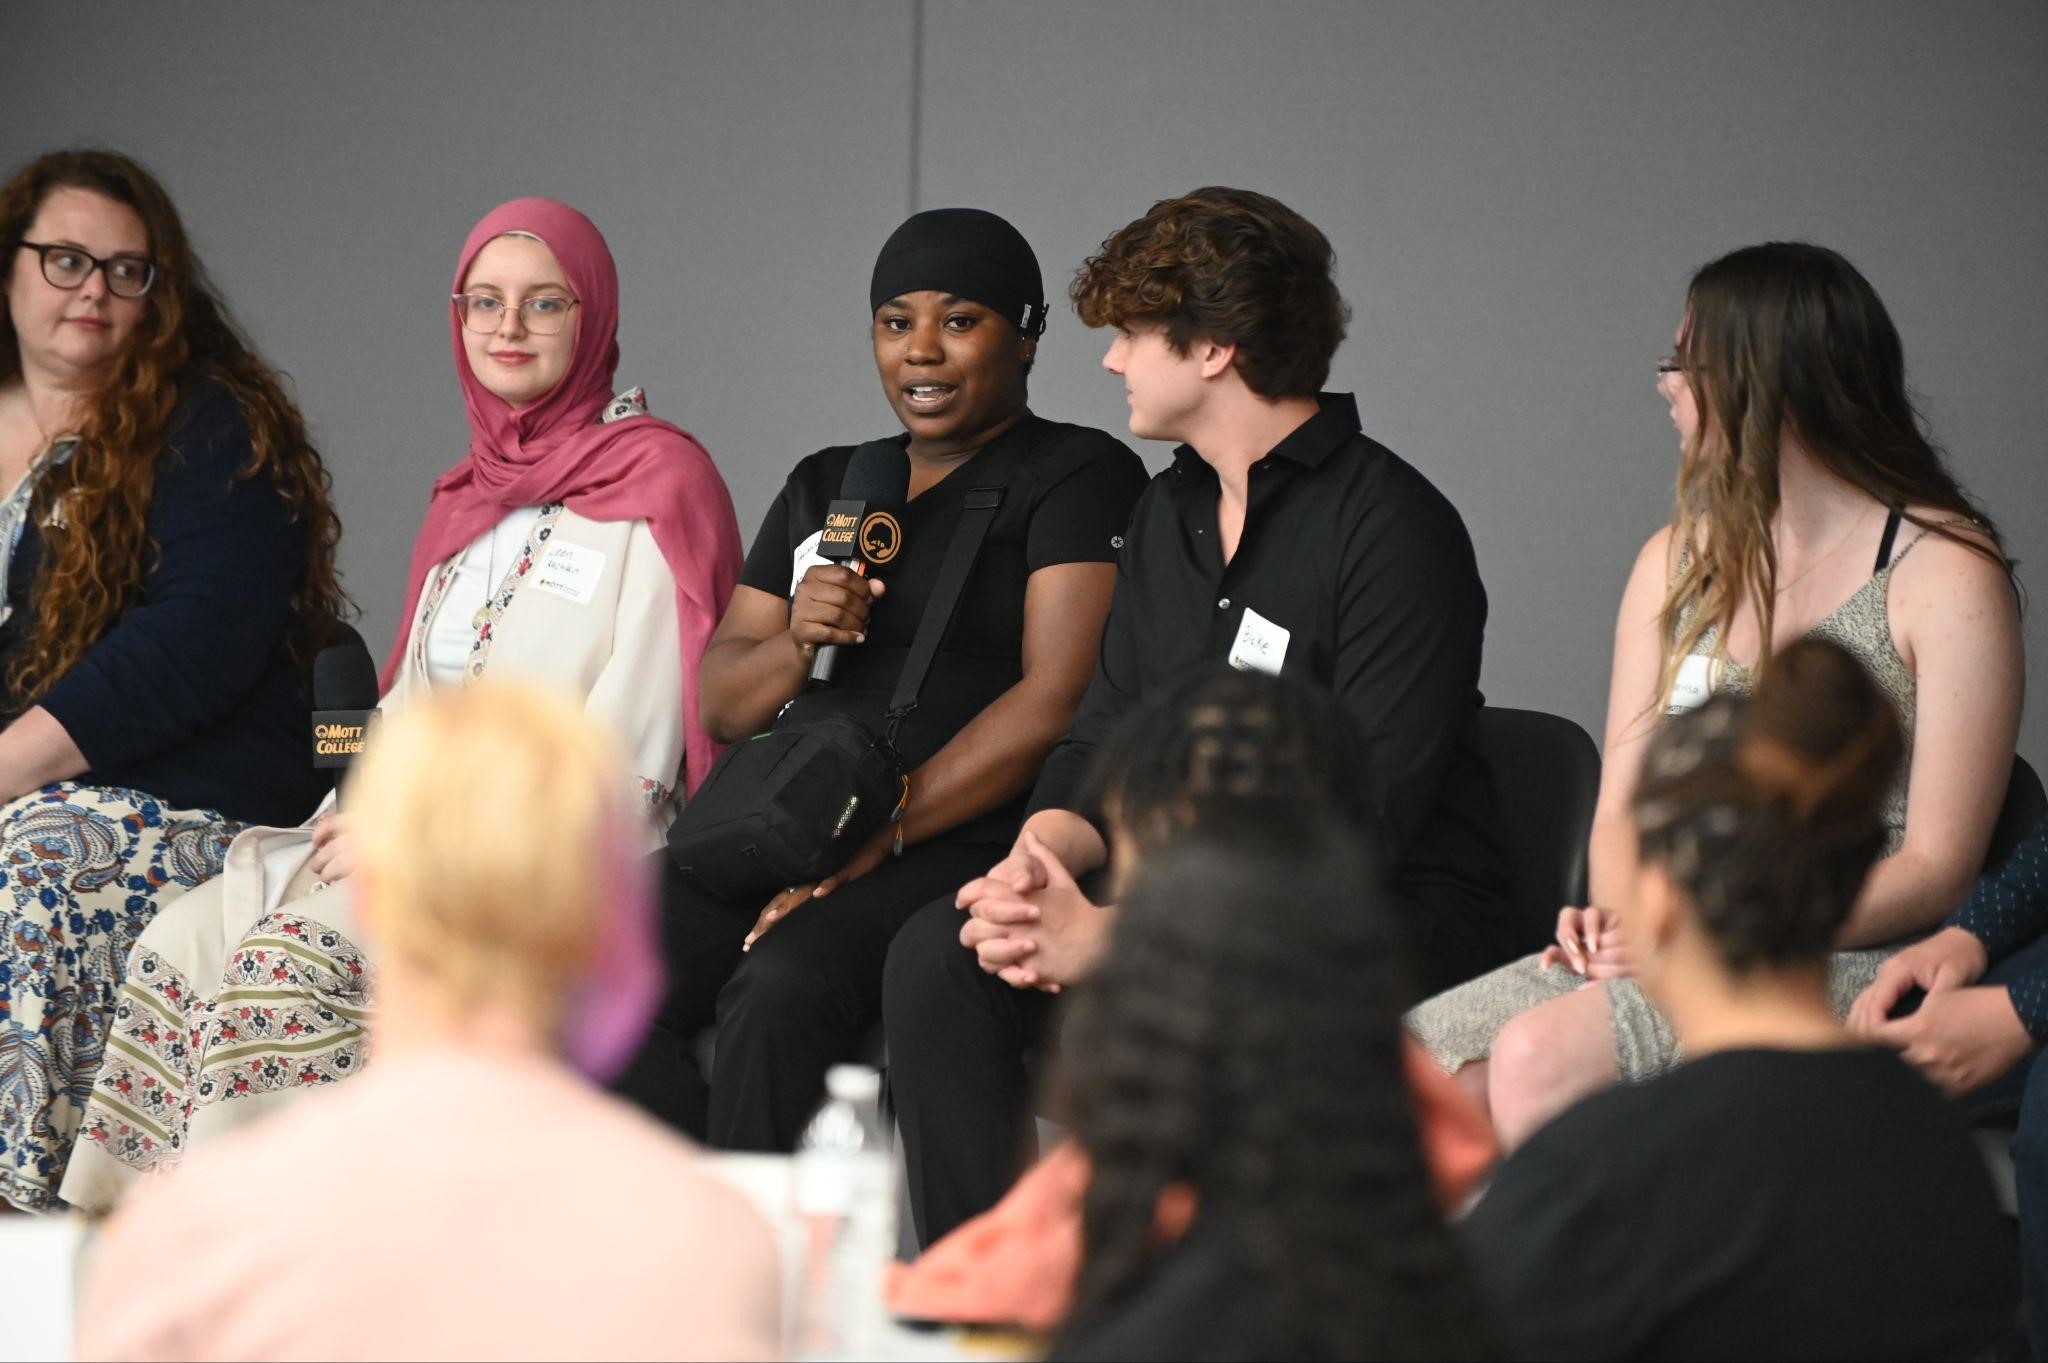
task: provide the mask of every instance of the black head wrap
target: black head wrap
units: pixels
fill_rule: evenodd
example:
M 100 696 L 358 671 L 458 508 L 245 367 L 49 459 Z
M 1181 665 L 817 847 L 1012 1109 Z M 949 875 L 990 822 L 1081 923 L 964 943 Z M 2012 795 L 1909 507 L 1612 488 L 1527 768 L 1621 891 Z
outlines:
M 1046 324 L 1042 276 L 1034 252 L 1014 226 L 996 214 L 970 207 L 927 210 L 909 218 L 891 234 L 876 260 L 870 287 L 871 312 L 888 300 L 913 291 L 936 290 L 981 304 L 1016 324 L 1026 337 L 1040 336 Z

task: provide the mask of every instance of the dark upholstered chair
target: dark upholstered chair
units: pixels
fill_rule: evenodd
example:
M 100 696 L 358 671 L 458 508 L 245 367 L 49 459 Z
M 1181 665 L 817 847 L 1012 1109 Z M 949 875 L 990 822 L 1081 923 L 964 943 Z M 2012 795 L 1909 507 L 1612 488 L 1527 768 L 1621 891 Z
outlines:
M 1588 844 L 1601 774 L 1601 756 L 1593 740 L 1579 725 L 1564 717 L 1536 711 L 1487 706 L 1473 720 L 1476 746 L 1492 768 L 1501 842 L 1511 877 L 1510 916 L 1519 949 L 1536 951 L 1553 939 L 1558 909 L 1586 901 Z
M 2002 866 L 2023 839 L 2048 815 L 2048 794 L 2036 772 L 2024 758 L 2015 753 L 2005 798 L 1987 849 L 1985 868 L 1988 872 Z

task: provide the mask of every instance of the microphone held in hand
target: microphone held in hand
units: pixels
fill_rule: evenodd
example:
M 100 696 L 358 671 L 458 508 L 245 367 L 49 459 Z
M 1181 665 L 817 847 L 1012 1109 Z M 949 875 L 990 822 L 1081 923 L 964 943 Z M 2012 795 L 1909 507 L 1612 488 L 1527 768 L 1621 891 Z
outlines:
M 362 750 L 368 729 L 378 715 L 379 694 L 375 664 L 365 643 L 355 628 L 337 623 L 338 642 L 323 649 L 315 658 L 313 670 L 312 755 L 315 768 L 345 768 Z
M 845 565 L 858 575 L 866 576 L 870 567 L 887 564 L 899 555 L 904 541 L 900 510 L 908 498 L 909 466 L 907 451 L 894 440 L 867 441 L 855 450 L 841 483 L 840 497 L 829 504 L 817 552 L 821 557 Z M 811 685 L 829 684 L 836 664 L 839 646 L 828 644 L 816 648 L 809 676 Z

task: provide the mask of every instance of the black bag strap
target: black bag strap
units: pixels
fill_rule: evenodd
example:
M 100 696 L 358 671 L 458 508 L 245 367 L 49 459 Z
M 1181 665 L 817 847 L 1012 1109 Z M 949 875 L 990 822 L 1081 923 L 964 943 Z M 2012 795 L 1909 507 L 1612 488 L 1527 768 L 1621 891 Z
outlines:
M 1000 506 L 1013 463 L 1007 462 L 994 482 L 968 489 L 960 516 L 888 708 L 888 729 L 891 740 L 902 719 L 915 709 L 924 682 L 950 624 L 967 579 Z

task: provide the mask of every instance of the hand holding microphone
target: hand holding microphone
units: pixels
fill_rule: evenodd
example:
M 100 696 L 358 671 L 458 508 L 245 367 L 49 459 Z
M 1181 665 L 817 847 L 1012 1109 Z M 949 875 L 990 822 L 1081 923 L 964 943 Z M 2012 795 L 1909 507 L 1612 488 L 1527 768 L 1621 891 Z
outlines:
M 890 563 L 901 551 L 904 536 L 898 511 L 908 499 L 909 461 L 906 451 L 892 440 L 868 441 L 854 451 L 840 486 L 840 497 L 829 504 L 817 552 L 831 564 L 810 568 L 791 602 L 791 633 L 799 645 L 812 649 L 811 685 L 830 684 L 840 646 L 865 642 L 869 605 L 883 594 L 883 584 L 868 577 L 869 566 Z
M 337 642 L 323 649 L 315 658 L 313 672 L 312 755 L 315 768 L 345 768 L 359 754 L 378 713 L 379 692 L 374 661 L 358 631 L 341 623 Z M 310 868 L 323 882 L 331 883 L 347 877 L 354 870 L 355 860 L 344 817 L 337 808 L 321 815 L 315 826 Z
M 864 576 L 848 567 L 833 564 L 812 566 L 797 587 L 790 606 L 790 633 L 808 657 L 815 658 L 816 650 L 829 646 L 857 644 L 864 641 L 871 602 L 883 595 L 884 582 Z

